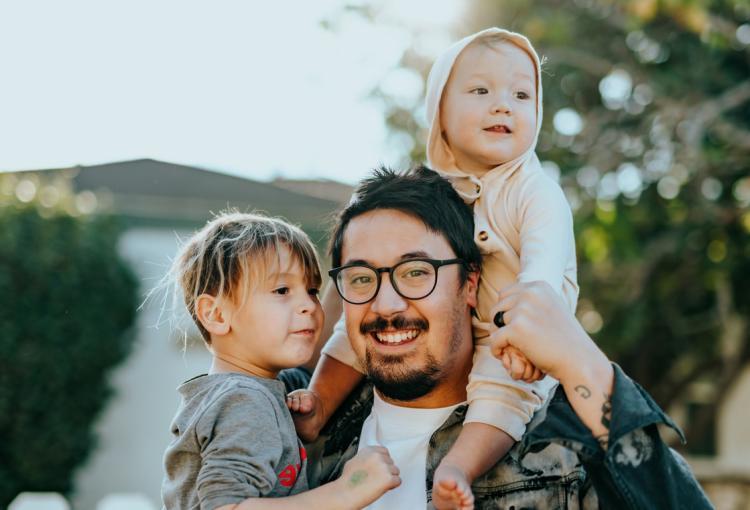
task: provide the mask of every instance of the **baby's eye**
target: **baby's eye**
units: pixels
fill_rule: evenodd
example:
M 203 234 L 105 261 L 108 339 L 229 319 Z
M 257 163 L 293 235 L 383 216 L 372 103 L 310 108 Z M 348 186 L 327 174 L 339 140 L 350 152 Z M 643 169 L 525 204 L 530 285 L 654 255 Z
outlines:
M 287 287 L 280 287 L 273 290 L 273 293 L 281 295 L 285 295 L 289 293 L 289 288 Z
M 320 289 L 316 288 L 312 288 L 308 289 L 308 294 L 312 296 L 318 296 L 320 292 Z
M 483 95 L 488 94 L 488 89 L 487 89 L 483 87 L 478 87 L 473 89 L 472 90 L 471 88 L 470 93 L 478 95 Z
M 517 99 L 523 100 L 530 99 L 531 96 L 527 93 L 523 91 L 518 91 L 516 94 Z

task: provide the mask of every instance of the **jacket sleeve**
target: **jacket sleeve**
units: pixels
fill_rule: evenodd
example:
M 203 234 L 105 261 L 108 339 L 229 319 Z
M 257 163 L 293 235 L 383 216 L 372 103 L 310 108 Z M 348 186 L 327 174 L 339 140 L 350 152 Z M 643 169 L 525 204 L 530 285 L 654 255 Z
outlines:
M 673 422 L 641 387 L 614 364 L 615 380 L 612 402 L 609 447 L 606 452 L 601 449 L 589 430 L 580 420 L 568 402 L 562 387 L 558 387 L 547 408 L 535 419 L 523 440 L 522 451 L 537 451 L 551 442 L 560 444 L 576 451 L 587 471 L 601 508 L 648 509 L 708 509 L 713 508 L 684 459 L 664 443 L 656 426 L 663 423 L 676 431 L 684 441 L 682 433 Z

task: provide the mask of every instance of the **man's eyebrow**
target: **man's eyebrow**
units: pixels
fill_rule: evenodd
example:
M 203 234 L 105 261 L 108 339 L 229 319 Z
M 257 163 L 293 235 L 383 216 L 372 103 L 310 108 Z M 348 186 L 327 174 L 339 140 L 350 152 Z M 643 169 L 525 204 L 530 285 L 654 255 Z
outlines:
M 399 257 L 399 260 L 406 260 L 416 258 L 430 258 L 429 254 L 424 251 L 420 250 L 418 251 L 410 252 L 403 254 Z M 348 260 L 343 262 L 342 266 L 347 265 L 361 265 L 363 264 L 371 266 L 376 267 L 376 265 L 370 261 L 363 259 L 354 259 Z
M 411 252 L 404 254 L 399 258 L 402 260 L 406 259 L 419 258 L 430 258 L 429 254 L 427 252 L 423 251 L 419 251 Z

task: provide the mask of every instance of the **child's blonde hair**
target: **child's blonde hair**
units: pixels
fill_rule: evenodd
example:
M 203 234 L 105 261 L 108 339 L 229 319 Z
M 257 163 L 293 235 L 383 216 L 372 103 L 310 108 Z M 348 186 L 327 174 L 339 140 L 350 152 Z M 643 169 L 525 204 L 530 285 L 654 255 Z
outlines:
M 227 211 L 219 214 L 191 237 L 183 247 L 174 263 L 170 274 L 182 292 L 185 305 L 206 343 L 210 345 L 210 335 L 197 318 L 196 301 L 200 295 L 207 294 L 236 300 L 241 295 L 243 302 L 248 294 L 242 290 L 251 289 L 267 278 L 269 272 L 280 268 L 280 251 L 285 248 L 289 250 L 293 262 L 299 263 L 311 288 L 318 288 L 321 284 L 321 273 L 316 251 L 309 237 L 299 228 L 279 219 L 262 215 Z

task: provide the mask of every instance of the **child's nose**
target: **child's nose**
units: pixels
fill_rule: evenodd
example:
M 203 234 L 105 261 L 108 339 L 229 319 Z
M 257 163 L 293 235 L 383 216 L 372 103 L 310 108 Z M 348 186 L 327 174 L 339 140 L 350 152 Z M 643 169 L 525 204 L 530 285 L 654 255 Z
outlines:
M 311 313 L 316 308 L 317 304 L 317 298 L 309 294 L 305 293 L 304 297 L 301 298 L 301 302 L 299 308 L 300 313 Z
M 494 100 L 491 108 L 493 113 L 511 113 L 511 109 L 510 102 L 505 94 L 498 94 Z

